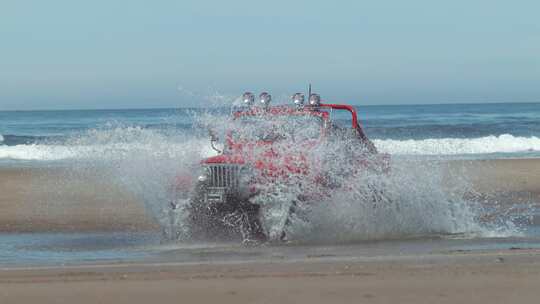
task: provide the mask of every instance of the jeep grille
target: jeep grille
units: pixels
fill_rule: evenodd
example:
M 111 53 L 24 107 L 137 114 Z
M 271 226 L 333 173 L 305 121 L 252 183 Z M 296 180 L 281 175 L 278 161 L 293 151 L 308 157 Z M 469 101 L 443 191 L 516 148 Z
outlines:
M 237 165 L 223 164 L 214 164 L 210 165 L 206 165 L 209 171 L 209 187 L 216 187 L 233 189 L 237 189 L 239 186 L 239 178 L 241 166 Z

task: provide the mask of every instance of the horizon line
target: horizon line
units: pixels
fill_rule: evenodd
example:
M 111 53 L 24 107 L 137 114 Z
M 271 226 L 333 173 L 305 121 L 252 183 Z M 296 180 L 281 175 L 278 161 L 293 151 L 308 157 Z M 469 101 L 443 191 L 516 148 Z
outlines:
M 38 108 L 32 109 L 18 109 L 4 110 L 0 109 L 0 112 L 27 112 L 40 111 L 44 112 L 49 111 L 111 111 L 134 110 L 162 110 L 185 109 L 212 109 L 227 108 L 227 106 L 209 106 L 205 107 L 197 106 L 189 106 L 185 107 L 179 106 L 181 107 L 138 107 L 130 108 L 132 107 L 108 108 L 69 108 L 47 109 L 42 109 Z M 376 106 L 381 107 L 390 106 L 388 107 L 403 106 L 426 106 L 449 105 L 482 105 L 505 104 L 540 104 L 540 101 L 528 101 L 524 102 L 452 102 L 430 103 L 393 104 L 351 104 L 352 106 L 359 107 L 367 106 L 371 107 Z M 287 105 L 280 103 L 275 105 Z

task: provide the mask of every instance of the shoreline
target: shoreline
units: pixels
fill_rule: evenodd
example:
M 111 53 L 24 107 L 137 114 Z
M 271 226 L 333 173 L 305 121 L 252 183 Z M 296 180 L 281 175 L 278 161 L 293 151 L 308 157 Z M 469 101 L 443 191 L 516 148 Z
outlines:
M 157 300 L 161 303 L 195 302 L 244 303 L 382 303 L 492 303 L 533 302 L 537 300 L 540 275 L 540 250 L 493 250 L 488 252 L 433 254 L 418 256 L 395 256 L 385 259 L 375 258 L 367 259 L 335 260 L 323 258 L 273 262 L 207 263 L 190 264 L 176 263 L 143 263 L 14 269 L 3 269 L 0 273 L 0 298 L 9 303 L 25 303 L 38 301 L 42 303 L 146 303 Z

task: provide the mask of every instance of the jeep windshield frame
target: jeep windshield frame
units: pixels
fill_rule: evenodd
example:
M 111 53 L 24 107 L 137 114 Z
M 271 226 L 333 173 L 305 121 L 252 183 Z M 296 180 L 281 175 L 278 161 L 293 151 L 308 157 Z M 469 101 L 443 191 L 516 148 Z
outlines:
M 256 136 L 246 136 L 242 139 L 238 138 L 234 140 L 265 142 L 273 142 L 290 136 L 294 139 L 295 129 L 302 130 L 313 133 L 309 134 L 302 134 L 298 137 L 302 140 L 319 140 L 325 136 L 329 120 L 329 113 L 325 111 L 317 111 L 313 109 L 305 108 L 298 108 L 286 106 L 275 106 L 266 109 L 262 108 L 253 108 L 243 111 L 238 111 L 234 113 L 233 120 L 242 124 L 244 128 L 249 128 L 251 124 L 255 125 L 259 122 L 260 126 L 255 126 L 255 129 L 260 128 L 263 130 L 254 130 Z M 236 131 L 232 128 L 228 133 L 229 140 L 233 140 L 233 133 Z M 317 124 L 317 128 L 310 129 L 313 125 L 312 123 Z M 297 118 L 304 119 L 306 121 L 298 121 Z

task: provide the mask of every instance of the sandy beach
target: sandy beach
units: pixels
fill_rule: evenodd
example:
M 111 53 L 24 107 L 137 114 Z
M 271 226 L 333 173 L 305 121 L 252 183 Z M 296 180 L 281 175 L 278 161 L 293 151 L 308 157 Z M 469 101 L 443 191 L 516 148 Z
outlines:
M 99 265 L 35 269 L 3 269 L 0 273 L 0 297 L 3 303 L 127 303 L 131 304 L 157 302 L 162 303 L 382 303 L 534 303 L 539 298 L 538 281 L 540 277 L 539 250 L 509 250 L 496 252 L 435 254 L 424 256 L 397 256 L 384 259 L 362 259 L 342 261 L 315 259 L 274 263 L 250 263 L 185 265 L 172 263 L 123 265 Z
M 159 227 L 146 214 L 142 203 L 138 202 L 127 192 L 112 185 L 106 180 L 101 180 L 99 176 L 80 174 L 75 175 L 69 169 L 59 168 L 26 168 L 0 168 L 0 232 L 79 231 L 126 231 L 155 229 Z
M 149 260 L 74 263 L 63 265 L 0 265 L 0 303 L 148 303 L 154 301 L 161 303 L 326 303 L 534 303 L 540 295 L 538 284 L 540 277 L 540 248 L 536 245 L 512 245 L 515 240 L 504 240 L 509 244 L 497 247 L 497 239 L 490 240 L 488 245 L 471 245 L 465 241 L 440 245 L 437 240 L 424 239 L 417 245 L 409 245 L 407 239 L 380 249 L 376 243 L 357 244 L 352 250 L 337 246 L 329 254 L 324 247 L 302 249 L 273 247 L 229 249 L 236 255 L 231 258 L 230 254 L 192 250 L 185 256 L 193 256 L 189 262 L 178 257 L 181 253 L 173 248 Z M 60 168 L 2 168 L 0 174 L 0 231 L 4 233 L 32 232 L 131 231 L 158 231 L 158 226 L 146 214 L 142 205 L 129 192 L 101 181 L 98 177 L 74 177 Z M 505 160 L 451 161 L 446 164 L 449 170 L 460 170 L 466 173 L 478 195 L 494 198 L 503 203 L 526 201 L 540 202 L 540 159 L 506 159 Z M 299 252 L 294 254 L 279 255 L 285 249 Z

